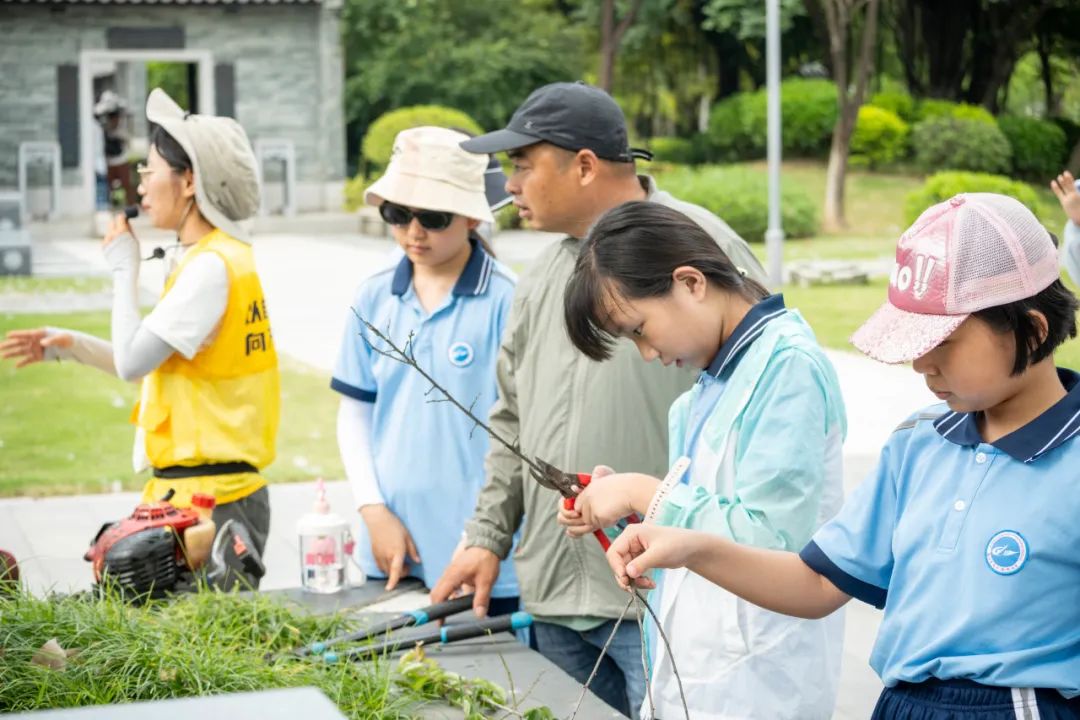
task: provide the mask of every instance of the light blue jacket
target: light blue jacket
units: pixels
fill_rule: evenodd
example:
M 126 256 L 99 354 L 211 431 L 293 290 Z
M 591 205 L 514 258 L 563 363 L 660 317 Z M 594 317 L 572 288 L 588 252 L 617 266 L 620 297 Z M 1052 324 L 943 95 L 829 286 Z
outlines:
M 756 337 L 717 375 L 724 385 L 702 426 L 692 452 L 688 483 L 677 485 L 662 501 L 655 522 L 710 532 L 753 546 L 800 551 L 814 531 L 837 512 L 843 501 L 841 445 L 846 434 L 846 417 L 836 372 L 797 311 L 775 311 Z M 843 614 L 816 621 L 800 620 L 763 610 L 684 570 L 665 571 L 651 599 L 671 643 L 692 716 L 704 720 L 745 716 L 750 707 L 755 717 L 800 720 L 831 717 L 834 708 L 843 638 Z M 682 710 L 668 655 L 652 631 L 647 633 L 658 717 L 680 717 Z M 706 377 L 674 403 L 669 415 L 671 463 L 684 454 L 693 409 L 712 379 Z M 782 300 L 775 296 L 767 301 L 783 309 Z

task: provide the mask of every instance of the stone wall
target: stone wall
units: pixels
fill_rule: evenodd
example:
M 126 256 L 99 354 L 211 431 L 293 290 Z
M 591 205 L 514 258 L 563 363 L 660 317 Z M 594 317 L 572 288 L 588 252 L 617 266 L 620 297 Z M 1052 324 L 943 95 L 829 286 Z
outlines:
M 17 147 L 24 140 L 57 140 L 57 66 L 78 64 L 81 51 L 107 49 L 106 29 L 112 27 L 184 27 L 186 49 L 210 50 L 215 62 L 234 65 L 236 115 L 254 143 L 258 138 L 289 138 L 295 144 L 302 209 L 338 209 L 327 205 L 344 178 L 343 62 L 339 27 L 340 3 L 332 0 L 323 4 L 233 5 L 46 5 L 0 4 L 0 182 L 0 188 L 16 186 Z M 83 177 L 78 167 L 64 170 L 64 186 L 80 186 Z M 90 120 L 88 111 L 80 107 L 81 123 Z

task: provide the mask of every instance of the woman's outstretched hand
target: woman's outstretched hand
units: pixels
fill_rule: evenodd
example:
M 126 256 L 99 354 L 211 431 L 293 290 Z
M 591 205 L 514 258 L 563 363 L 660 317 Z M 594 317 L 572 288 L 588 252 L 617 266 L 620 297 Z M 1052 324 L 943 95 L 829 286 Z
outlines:
M 20 368 L 46 359 L 47 348 L 68 349 L 72 346 L 74 339 L 70 332 L 45 328 L 36 329 L 16 330 L 9 331 L 5 339 L 0 342 L 0 358 L 16 360 L 16 368 Z

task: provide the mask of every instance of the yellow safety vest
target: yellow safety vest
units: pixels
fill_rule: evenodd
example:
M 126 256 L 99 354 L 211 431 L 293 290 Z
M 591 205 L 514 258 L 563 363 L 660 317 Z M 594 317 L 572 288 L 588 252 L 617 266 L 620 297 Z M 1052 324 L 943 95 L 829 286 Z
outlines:
M 144 378 L 140 401 L 135 407 L 131 420 L 144 430 L 146 454 L 154 468 L 245 462 L 261 470 L 273 460 L 280 410 L 280 377 L 262 287 L 255 269 L 252 247 L 215 228 L 188 250 L 165 284 L 162 296 L 168 293 L 186 266 L 202 253 L 215 253 L 224 261 L 229 281 L 227 305 L 215 338 L 189 361 L 177 352 Z M 170 488 L 175 491 L 171 503 L 186 508 L 194 492 L 210 493 L 222 504 L 238 500 L 266 485 L 266 481 L 256 472 L 174 479 L 152 478 L 143 489 L 144 501 L 160 499 Z

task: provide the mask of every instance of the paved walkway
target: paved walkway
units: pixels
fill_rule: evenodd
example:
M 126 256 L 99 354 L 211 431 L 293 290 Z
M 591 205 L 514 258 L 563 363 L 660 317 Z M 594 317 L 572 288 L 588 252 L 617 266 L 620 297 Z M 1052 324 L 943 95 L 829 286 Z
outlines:
M 277 235 L 262 235 L 256 242 L 256 256 L 273 320 L 276 344 L 283 353 L 328 373 L 333 364 L 343 321 L 358 281 L 393 260 L 394 246 L 389 240 L 350 235 Z M 128 514 L 138 498 L 133 492 L 116 494 L 35 500 L 25 499 L 0 500 L 0 546 L 13 551 L 22 562 L 28 585 L 35 591 L 87 588 L 91 572 L 80 556 L 102 522 Z M 877 452 L 893 427 L 908 413 L 934 400 L 911 369 L 882 366 L 852 353 L 828 351 L 839 373 L 851 423 L 845 450 L 845 486 L 849 492 L 873 465 Z M 881 616 L 862 604 L 854 603 L 848 608 L 844 666 L 837 718 L 868 718 L 881 685 L 866 663 Z M 267 552 L 268 571 L 264 588 L 292 587 L 298 583 L 298 550 L 294 531 L 297 518 L 308 508 L 314 489 L 309 483 L 271 486 L 272 526 Z M 35 260 L 45 274 L 106 273 L 96 240 L 50 240 L 35 247 Z M 542 233 L 506 233 L 496 238 L 495 247 L 503 261 L 520 268 L 555 238 Z M 161 263 L 144 262 L 141 282 L 146 296 L 153 297 L 161 286 Z M 352 503 L 344 482 L 329 482 L 330 503 L 343 513 Z M 168 244 L 169 236 L 140 230 L 146 255 L 157 244 Z M 424 605 L 421 595 L 397 598 L 395 607 Z M 30 297 L 24 308 L 4 307 L 7 312 L 33 309 Z

